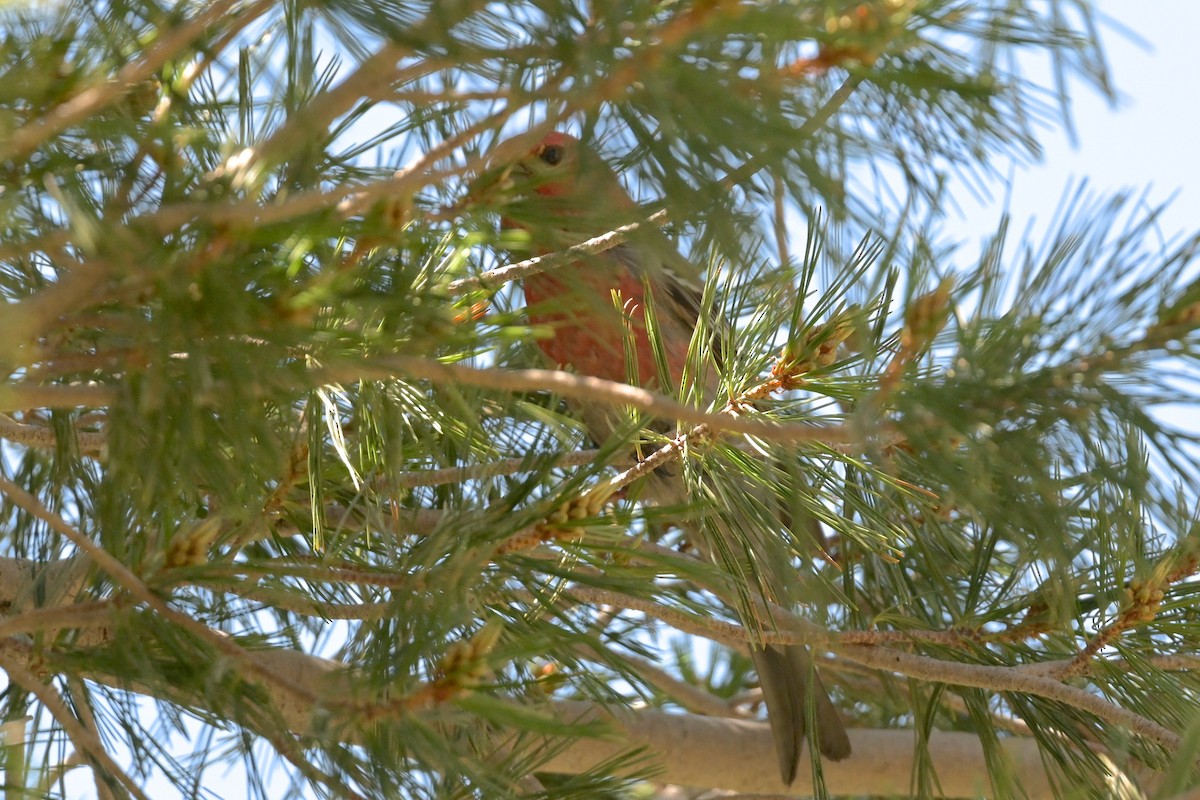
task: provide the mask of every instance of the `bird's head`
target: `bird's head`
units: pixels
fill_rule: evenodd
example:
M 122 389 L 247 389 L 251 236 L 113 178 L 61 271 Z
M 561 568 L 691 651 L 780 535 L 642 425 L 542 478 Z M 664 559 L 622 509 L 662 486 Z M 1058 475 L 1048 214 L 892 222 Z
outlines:
M 510 199 L 534 194 L 546 197 L 565 197 L 573 194 L 580 181 L 580 156 L 582 148 L 578 139 L 564 132 L 550 131 L 534 144 L 527 135 L 516 136 L 498 144 L 488 155 L 484 169 L 472 183 L 469 195 L 473 199 L 487 201 L 499 197 Z
M 547 229 L 566 235 L 570 243 L 603 233 L 629 221 L 629 212 L 636 207 L 608 165 L 593 151 L 571 134 L 552 130 L 538 139 L 520 135 L 501 142 L 488 155 L 484 168 L 471 184 L 468 197 L 472 202 L 497 208 L 501 212 L 503 227 L 531 230 Z

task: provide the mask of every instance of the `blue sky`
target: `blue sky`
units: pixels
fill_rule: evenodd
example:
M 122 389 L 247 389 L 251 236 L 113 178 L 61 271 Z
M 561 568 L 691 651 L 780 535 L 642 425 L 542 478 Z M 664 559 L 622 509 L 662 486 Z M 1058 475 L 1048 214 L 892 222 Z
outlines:
M 1165 236 L 1200 230 L 1200 77 L 1200 3 L 1195 0 L 1101 0 L 1095 4 L 1100 13 L 1137 34 L 1138 42 L 1107 25 L 1101 32 L 1120 99 L 1115 108 L 1097 94 L 1075 86 L 1070 99 L 1075 110 L 1077 142 L 1073 147 L 1064 131 L 1056 131 L 1043 136 L 1045 151 L 1042 164 L 1014 173 L 1009 204 L 1018 231 L 1023 231 L 1025 221 L 1032 216 L 1048 221 L 1070 181 L 1086 178 L 1090 187 L 1105 195 L 1127 187 L 1139 191 L 1150 186 L 1149 201 L 1159 203 L 1179 193 L 1161 220 Z M 955 193 L 964 211 L 950 216 L 946 231 L 955 238 L 977 239 L 994 232 L 1004 201 L 1005 187 L 997 185 L 992 203 L 977 205 L 964 190 Z

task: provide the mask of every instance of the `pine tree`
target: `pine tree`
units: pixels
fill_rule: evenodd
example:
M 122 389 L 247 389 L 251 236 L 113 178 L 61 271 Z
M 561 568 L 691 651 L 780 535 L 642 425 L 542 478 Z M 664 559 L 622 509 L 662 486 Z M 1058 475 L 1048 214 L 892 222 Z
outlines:
M 1190 601 L 1200 557 L 1194 437 L 1164 423 L 1161 408 L 1195 404 L 1200 291 L 1190 285 L 1200 236 L 1162 243 L 1140 198 L 1070 192 L 1046 241 L 1026 241 L 1003 224 L 977 258 L 956 246 L 944 218 L 956 185 L 995 186 L 996 164 L 1034 160 L 1048 125 L 1071 125 L 1068 91 L 1114 92 L 1087 1 L 806 0 L 267 1 L 68 0 L 0 7 L 0 367 L 0 667 L 5 797 L 70 797 L 83 766 L 97 798 L 146 797 L 167 781 L 181 797 L 214 796 L 231 773 L 259 797 L 668 797 L 681 786 L 782 793 L 747 642 L 809 643 L 851 735 L 855 754 L 840 764 L 806 756 L 793 792 L 820 796 L 1167 797 L 1196 784 L 1199 621 Z M 568 264 L 572 254 L 535 257 L 531 234 L 495 224 L 522 200 L 467 192 L 501 139 L 559 129 L 589 142 L 642 205 L 610 235 L 579 244 L 591 253 L 658 225 L 705 274 L 704 305 L 727 326 L 694 337 L 697 364 L 720 355 L 722 399 L 596 382 L 543 362 L 515 277 Z M 815 537 L 781 529 L 805 603 L 772 608 L 738 576 L 703 558 L 671 520 L 720 513 L 771 524 L 740 487 L 749 482 L 819 522 Z M 639 477 L 665 463 L 682 464 L 694 491 L 686 508 L 639 504 Z M 608 403 L 628 421 L 621 437 L 592 443 L 571 410 L 577 399 Z M 734 612 L 748 601 L 771 622 L 751 631 Z M 1050 63 L 1053 86 L 1026 71 L 1037 58 Z

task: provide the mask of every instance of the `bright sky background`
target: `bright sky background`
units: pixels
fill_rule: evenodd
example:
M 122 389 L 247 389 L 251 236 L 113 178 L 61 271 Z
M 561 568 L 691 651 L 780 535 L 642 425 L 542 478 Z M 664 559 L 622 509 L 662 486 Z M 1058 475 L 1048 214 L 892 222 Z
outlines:
M 1135 32 L 1143 41 L 1132 39 L 1109 26 L 1102 31 L 1120 101 L 1115 108 L 1078 85 L 1071 87 L 1078 141 L 1074 148 L 1063 131 L 1043 136 L 1044 163 L 1014 174 L 1007 205 L 1014 217 L 1014 235 L 1023 232 L 1030 217 L 1037 217 L 1043 232 L 1070 181 L 1085 179 L 1097 193 L 1107 195 L 1122 189 L 1142 190 L 1150 186 L 1149 202 L 1157 204 L 1178 193 L 1162 220 L 1162 233 L 1167 239 L 1200 230 L 1200 52 L 1200 0 L 1099 0 L 1097 8 L 1115 22 Z M 1006 202 L 1004 185 L 996 185 L 992 201 L 977 204 L 966 189 L 953 191 L 962 212 L 950 215 L 943 230 L 949 237 L 973 243 L 995 232 Z M 247 796 L 239 767 L 234 767 L 222 779 L 220 767 L 209 772 L 210 789 L 231 800 Z M 67 781 L 73 797 L 95 798 L 95 790 L 87 770 L 79 769 Z M 177 797 L 164 782 L 155 780 L 147 787 L 154 798 Z M 282 795 L 287 789 L 282 782 L 277 791 Z
M 1102 37 L 1120 99 L 1115 109 L 1099 96 L 1076 85 L 1070 99 L 1075 110 L 1077 142 L 1073 148 L 1065 131 L 1043 136 L 1044 162 L 1014 175 L 1010 204 L 1016 232 L 1022 232 L 1029 216 L 1048 222 L 1071 179 L 1085 179 L 1096 192 L 1107 195 L 1127 187 L 1137 193 L 1150 186 L 1149 202 L 1158 204 L 1179 193 L 1162 219 L 1163 235 L 1189 234 L 1200 228 L 1200 40 L 1200 3 L 1195 0 L 1100 0 L 1095 5 L 1103 15 L 1137 34 L 1141 42 L 1108 26 L 1102 28 Z M 946 232 L 976 240 L 995 232 L 1004 202 L 1003 187 L 996 187 L 997 195 L 988 207 L 974 204 L 966 191 L 955 192 L 963 208 L 963 217 L 950 216 Z

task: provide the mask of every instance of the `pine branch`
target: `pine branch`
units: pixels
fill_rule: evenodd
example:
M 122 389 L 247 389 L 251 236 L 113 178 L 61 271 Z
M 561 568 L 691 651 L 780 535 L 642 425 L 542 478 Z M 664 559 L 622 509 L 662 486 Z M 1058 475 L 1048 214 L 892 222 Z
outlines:
M 12 68 L 0 89 L 1 162 L 0 343 L 0 434 L 6 446 L 0 477 L 0 655 L 43 695 L 30 741 L 71 741 L 99 778 L 98 733 L 138 757 L 137 781 L 163 774 L 184 794 L 209 791 L 205 767 L 245 752 L 247 784 L 265 792 L 265 750 L 301 791 L 381 798 L 448 794 L 615 797 L 650 764 L 667 764 L 665 779 L 779 794 L 763 727 L 649 659 L 655 625 L 729 645 L 728 691 L 745 699 L 744 642 L 815 643 L 857 723 L 855 759 L 819 768 L 817 791 L 977 794 L 984 774 L 998 796 L 1017 786 L 1036 797 L 1073 783 L 1113 795 L 1127 776 L 1096 752 L 1128 753 L 1161 770 L 1185 727 L 1200 668 L 1166 647 L 1193 634 L 1190 584 L 1173 548 L 1195 522 L 1190 443 L 1154 415 L 1162 404 L 1194 404 L 1197 299 L 1187 284 L 1200 237 L 1151 252 L 1157 211 L 1119 220 L 1121 204 L 1068 197 L 1055 233 L 1006 262 L 1000 237 L 974 266 L 944 245 L 938 216 L 954 202 L 951 171 L 983 184 L 1003 158 L 1036 155 L 1049 93 L 1018 70 L 1029 51 L 1110 92 L 1088 5 L 865 3 L 805 7 L 731 2 L 538 3 L 536 11 L 499 3 L 241 3 L 95 7 L 70 0 L 35 12 L 6 8 L 3 51 Z M 720 340 L 722 393 L 736 401 L 710 412 L 662 393 L 558 372 L 509 369 L 534 357 L 515 281 L 607 250 L 636 224 L 555 254 L 499 267 L 461 199 L 466 180 L 487 170 L 491 142 L 566 128 L 590 141 L 652 215 L 708 276 L 705 303 L 731 323 Z M 754 632 L 725 621 L 746 579 L 680 552 L 666 513 L 739 514 L 779 539 L 803 581 L 803 608 L 754 607 L 776 624 Z M 554 402 L 572 397 L 680 425 L 682 434 L 631 466 L 579 445 L 579 430 Z M 704 444 L 697 506 L 635 516 L 636 482 Z M 172 717 L 193 710 L 203 718 L 193 760 L 177 760 Z M 815 519 L 812 542 L 754 508 L 765 497 Z M 725 718 L 625 713 L 638 694 Z M 607 715 L 617 740 L 590 739 L 579 712 Z M 149 731 L 129 704 L 137 694 L 163 701 Z M 801 255 L 784 234 L 798 212 L 810 239 Z M 468 195 L 482 212 L 506 215 L 505 198 Z M 716 344 L 697 336 L 695 363 L 714 361 Z M 947 723 L 972 732 L 961 739 L 924 733 Z M 631 743 L 657 757 L 631 772 Z M 596 699 L 586 707 L 553 702 L 565 692 Z M 998 738 L 1005 725 L 1038 741 Z M 558 664 L 552 680 L 530 664 Z
M 1086 710 L 1107 721 L 1153 739 L 1168 747 L 1177 746 L 1176 737 L 1150 721 L 1079 689 L 1017 669 L 955 664 L 892 650 L 854 645 L 834 645 L 839 654 L 856 662 L 915 677 L 995 690 L 1021 692 L 1049 697 Z M 296 732 L 304 731 L 311 722 L 310 703 L 317 702 L 379 719 L 412 712 L 427 705 L 420 695 L 411 694 L 398 705 L 369 706 L 357 701 L 334 700 L 343 690 L 335 673 L 345 673 L 345 666 L 292 651 L 260 650 L 253 655 L 258 675 L 272 677 L 262 685 L 272 693 L 272 702 Z M 114 629 L 109 625 L 76 646 L 99 647 Z M 1 651 L 11 663 L 22 669 L 16 658 L 33 657 L 32 653 L 22 656 L 11 646 Z M 590 596 L 593 603 L 624 599 L 602 594 Z M 732 638 L 748 639 L 748 635 L 736 626 L 729 626 Z M 677 717 L 678 724 L 694 731 L 695 721 Z M 793 635 L 780 631 L 779 641 L 800 641 Z M 869 736 L 871 732 L 858 730 L 851 734 L 856 737 Z M 873 749 L 861 749 L 856 746 L 856 752 L 875 753 Z M 655 739 L 656 748 L 671 746 Z M 730 732 L 726 730 L 726 746 L 731 745 Z M 93 680 L 104 680 L 104 675 L 94 675 Z M 692 758 L 703 758 L 692 750 Z M 588 592 L 581 586 L 577 593 Z M 125 613 L 139 613 L 131 609 Z M 202 638 L 210 639 L 215 633 Z
M 550 391 L 563 396 L 632 407 L 643 413 L 659 418 L 706 425 L 712 430 L 755 436 L 777 442 L 819 442 L 827 444 L 857 443 L 862 436 L 844 426 L 755 420 L 719 413 L 709 413 L 677 402 L 663 395 L 628 385 L 559 371 L 535 369 L 520 370 L 476 368 L 412 357 L 393 356 L 388 358 L 351 365 L 326 367 L 315 372 L 314 377 L 322 382 L 345 383 L 359 380 L 388 378 L 398 374 L 442 384 L 458 384 L 513 391 Z M 880 433 L 887 434 L 887 426 L 881 426 Z
M 1089 692 L 1052 679 L 1043 678 L 1015 668 L 949 662 L 924 656 L 896 651 L 856 646 L 840 646 L 836 648 L 839 655 L 865 665 L 897 672 L 914 678 L 997 691 L 1016 692 L 1048 698 L 1085 711 L 1111 724 L 1145 737 L 1171 752 L 1177 752 L 1182 744 L 1181 738 L 1158 723 Z
M 533 257 L 516 263 L 493 269 L 477 275 L 453 280 L 447 286 L 447 290 L 451 295 L 464 294 L 477 289 L 495 289 L 507 283 L 520 280 L 530 275 L 542 273 L 566 266 L 576 260 L 579 255 L 592 255 L 607 251 L 626 241 L 627 235 L 646 225 L 657 225 L 666 220 L 666 211 L 659 211 L 642 221 L 632 222 L 553 254 Z
M 90 729 L 73 714 L 60 694 L 44 683 L 20 661 L 0 646 L 0 666 L 13 684 L 34 695 L 50 713 L 70 738 L 73 744 L 98 766 L 106 774 L 111 776 L 128 790 L 133 796 L 142 800 L 150 800 L 138 785 L 110 756 L 96 732 Z
M 40 449 L 54 449 L 59 445 L 56 433 L 50 428 L 39 425 L 19 422 L 0 412 L 0 437 L 17 444 Z M 106 435 L 101 432 L 77 431 L 74 434 L 76 445 L 81 455 L 95 456 L 103 453 L 106 448 Z
M 0 494 L 7 495 L 10 500 L 68 540 L 126 591 L 140 602 L 145 604 L 163 618 L 195 636 L 226 657 L 249 677 L 251 676 L 271 682 L 275 680 L 275 676 L 263 669 L 260 663 L 229 637 L 218 633 L 187 615 L 173 609 L 122 563 L 49 510 L 37 499 L 6 478 L 0 475 Z M 308 693 L 299 702 L 311 703 L 315 697 Z M 280 686 L 285 690 L 293 687 Z
M 232 30 L 242 29 L 274 6 L 273 0 L 260 0 L 247 6 L 240 13 L 235 10 L 242 0 L 219 0 L 210 4 L 188 22 L 166 33 L 138 59 L 122 67 L 113 78 L 84 89 L 43 117 L 28 123 L 10 134 L 0 149 L 0 159 L 21 159 L 62 131 L 87 119 L 152 77 L 169 60 L 176 57 L 218 23 L 233 21 Z
M 0 621 L 0 638 L 12 637 L 17 635 L 42 633 L 51 636 L 65 629 L 78 630 L 100 627 L 110 623 L 119 606 L 113 600 L 102 600 L 89 602 L 65 604 L 27 610 L 14 614 L 10 614 Z
M 91 385 L 71 385 L 59 384 L 48 386 L 27 386 L 11 383 L 0 387 L 0 411 L 17 411 L 34 408 L 57 409 L 68 409 L 76 407 L 101 408 L 109 405 L 117 398 L 114 390 L 108 387 Z
M 387 477 L 387 486 L 404 489 L 483 479 L 521 472 L 561 467 L 582 466 L 596 461 L 603 451 L 593 449 L 554 454 L 548 454 L 534 462 L 530 457 L 508 459 L 487 463 L 427 470 L 417 470 Z

